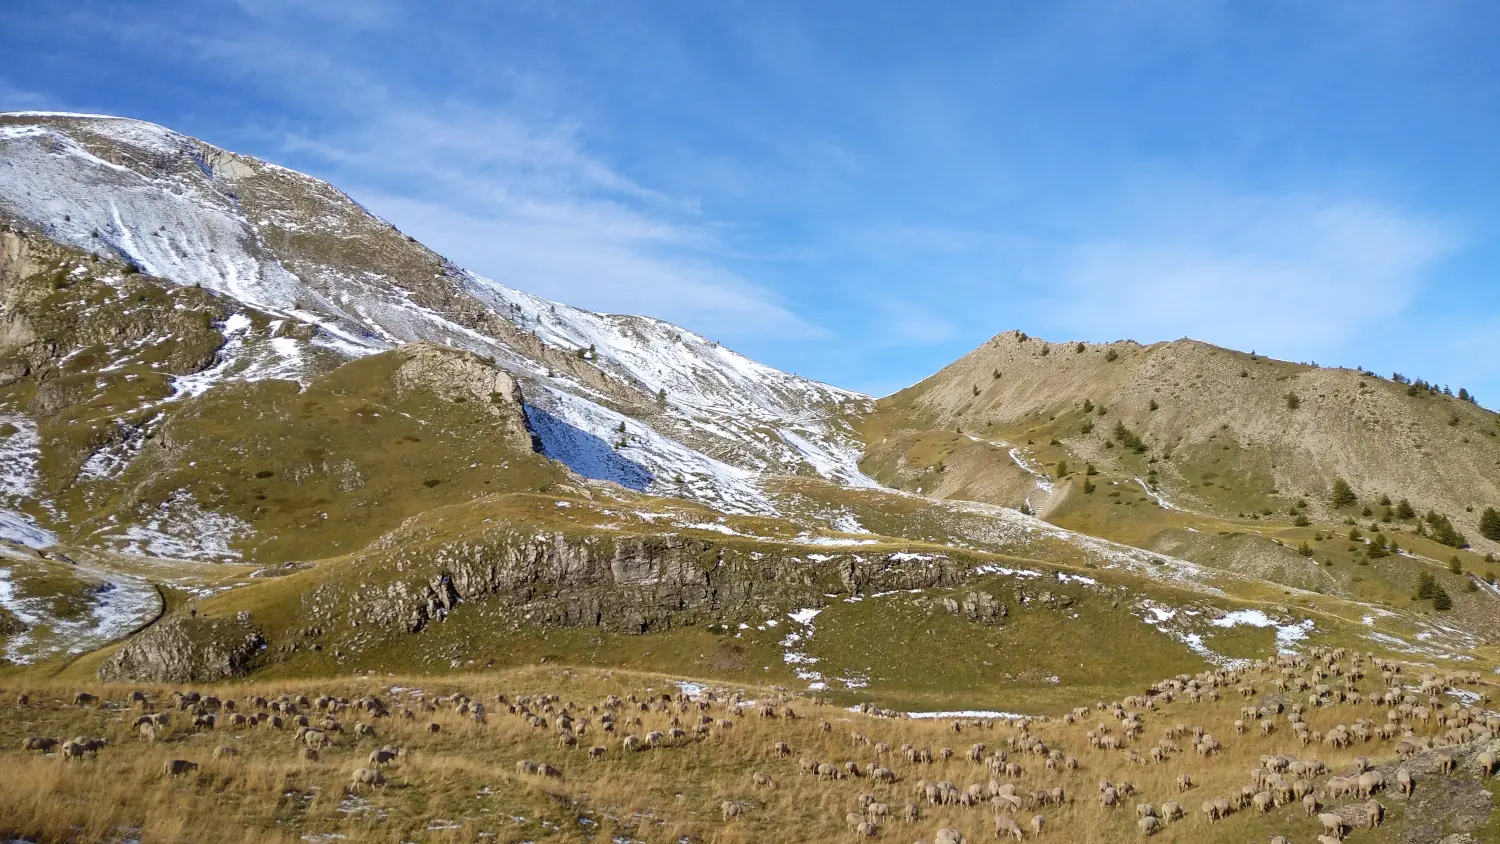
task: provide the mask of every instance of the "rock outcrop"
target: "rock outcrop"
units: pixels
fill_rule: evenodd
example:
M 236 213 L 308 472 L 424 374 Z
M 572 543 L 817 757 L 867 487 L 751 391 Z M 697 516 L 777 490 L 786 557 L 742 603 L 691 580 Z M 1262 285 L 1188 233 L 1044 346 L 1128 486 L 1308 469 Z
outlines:
M 234 618 L 169 618 L 147 629 L 130 640 L 97 670 L 101 680 L 162 683 L 209 682 L 241 676 L 249 671 L 257 655 L 265 646 L 264 638 L 251 622 L 247 614 L 242 613 Z
M 335 627 L 368 625 L 416 633 L 466 602 L 480 602 L 540 626 L 597 626 L 614 632 L 645 633 L 680 626 L 763 616 L 769 609 L 825 604 L 827 595 L 951 586 L 961 581 L 969 566 L 939 555 L 803 554 L 801 548 L 690 539 L 672 535 L 652 536 L 579 535 L 559 532 L 526 533 L 500 528 L 477 537 L 444 544 L 426 552 L 395 544 L 362 565 L 365 570 L 391 572 L 391 579 L 354 585 L 325 584 L 304 595 L 302 618 Z

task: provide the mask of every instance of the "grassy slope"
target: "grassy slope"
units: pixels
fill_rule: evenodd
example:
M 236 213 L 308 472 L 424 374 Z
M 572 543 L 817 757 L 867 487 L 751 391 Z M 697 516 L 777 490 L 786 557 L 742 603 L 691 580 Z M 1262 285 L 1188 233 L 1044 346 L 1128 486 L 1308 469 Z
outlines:
M 677 691 L 671 676 L 546 666 L 441 679 L 399 676 L 318 681 L 262 681 L 203 690 L 244 701 L 250 694 L 375 695 L 417 710 L 415 720 L 375 719 L 376 740 L 339 736 L 315 763 L 297 760 L 291 735 L 266 728 L 193 731 L 179 712 L 162 740 L 150 746 L 130 732 L 123 687 L 94 688 L 110 701 L 100 708 L 66 706 L 76 686 L 30 683 L 10 688 L 32 696 L 27 708 L 0 701 L 0 833 L 37 839 L 104 840 L 130 828 L 155 841 L 197 840 L 210 823 L 218 840 L 268 842 L 337 834 L 360 840 L 470 841 L 689 840 L 735 844 L 752 841 L 825 841 L 848 835 L 843 819 L 861 791 L 897 809 L 918 802 L 923 819 L 909 826 L 893 820 L 882 825 L 885 836 L 930 837 L 941 825 L 959 828 L 972 840 L 988 840 L 991 809 L 931 806 L 913 795 L 918 779 L 984 783 L 990 775 L 963 755 L 973 741 L 1002 749 L 1020 733 L 1012 725 L 968 726 L 956 734 L 947 722 L 879 719 L 802 699 L 787 700 L 799 719 L 736 717 L 717 704 L 707 714 L 736 721 L 733 729 L 654 751 L 630 754 L 618 749 L 621 735 L 669 728 L 676 713 L 623 711 L 620 731 L 611 735 L 592 728 L 574 750 L 559 747 L 553 727 L 532 728 L 494 702 L 496 694 L 556 693 L 583 716 L 609 693 L 647 695 Z M 1044 815 L 1048 835 L 1088 844 L 1135 838 L 1133 804 L 1180 801 L 1189 816 L 1155 836 L 1157 841 L 1263 842 L 1274 833 L 1309 840 L 1318 826 L 1297 807 L 1238 812 L 1210 827 L 1196 810 L 1200 800 L 1236 794 L 1260 756 L 1272 753 L 1324 760 L 1335 773 L 1346 773 L 1357 754 L 1388 765 L 1394 744 L 1380 741 L 1345 748 L 1300 748 L 1282 719 L 1271 736 L 1237 735 L 1231 725 L 1243 701 L 1232 693 L 1219 702 L 1190 703 L 1184 698 L 1140 714 L 1146 731 L 1133 749 L 1140 753 L 1175 723 L 1202 727 L 1226 745 L 1223 753 L 1207 758 L 1188 752 L 1159 765 L 1132 766 L 1121 753 L 1089 749 L 1083 731 L 1118 722 L 1109 712 L 1094 712 L 1076 725 L 1057 720 L 1032 724 L 1030 734 L 1080 761 L 1079 770 L 1047 770 L 1036 756 L 1011 753 L 1025 768 L 1020 776 L 1002 777 L 1022 791 L 1061 786 L 1071 798 L 1065 805 L 1024 808 L 1017 820 Z M 1358 840 L 1375 844 L 1480 826 L 1491 813 L 1492 800 L 1476 777 L 1472 748 L 1459 755 L 1460 772 L 1450 779 L 1430 772 L 1431 756 L 1411 761 L 1420 785 L 1415 798 L 1383 793 L 1387 825 L 1358 833 Z M 68 764 L 16 750 L 23 735 L 100 735 L 112 741 L 96 758 Z M 410 757 L 385 772 L 391 785 L 349 797 L 344 785 L 372 748 L 386 742 L 407 747 Z M 830 762 L 884 763 L 897 772 L 898 782 L 888 786 L 863 777 L 819 782 L 797 772 L 799 755 Z M 484 700 L 490 712 L 486 726 L 459 716 L 447 705 L 423 712 L 414 697 L 393 697 L 391 687 L 421 688 L 428 698 L 460 691 Z M 1363 716 L 1383 719 L 1381 707 L 1338 705 L 1311 710 L 1306 718 L 1316 731 Z M 912 765 L 898 755 L 876 757 L 873 742 L 955 750 L 953 759 Z M 1131 781 L 1141 793 L 1113 811 L 1099 807 L 1094 783 Z M 162 762 L 174 758 L 198 761 L 203 770 L 176 780 L 161 777 Z M 520 758 L 559 766 L 563 777 L 549 780 L 516 773 Z M 769 774 L 781 787 L 760 790 L 749 781 L 752 770 Z M 741 806 L 740 818 L 722 821 L 719 805 L 727 799 Z M 237 748 L 238 758 L 213 761 L 210 750 L 219 744 Z M 588 762 L 582 748 L 597 743 L 607 747 L 604 761 Z M 144 688 L 156 705 L 170 704 L 167 688 Z M 792 745 L 792 758 L 777 758 L 769 751 L 776 740 Z M 1188 773 L 1198 786 L 1180 795 L 1172 782 Z M 774 689 L 751 686 L 748 697 L 776 700 Z M 1250 677 L 1263 701 L 1272 694 L 1264 677 Z M 339 717 L 346 725 L 366 719 L 350 711 Z M 1436 727 L 1412 724 L 1417 735 L 1433 734 Z M 871 745 L 850 740 L 852 731 L 866 735 Z

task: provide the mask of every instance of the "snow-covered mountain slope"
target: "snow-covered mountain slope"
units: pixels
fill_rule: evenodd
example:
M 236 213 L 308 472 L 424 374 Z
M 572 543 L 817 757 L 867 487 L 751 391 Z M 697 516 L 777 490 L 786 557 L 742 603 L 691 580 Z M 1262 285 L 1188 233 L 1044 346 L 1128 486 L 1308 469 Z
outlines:
M 490 356 L 519 379 L 547 454 L 576 462 L 581 475 L 643 483 L 650 492 L 690 496 L 735 510 L 767 511 L 767 499 L 755 490 L 755 476 L 765 473 L 820 475 L 844 484 L 871 485 L 857 467 L 861 449 L 850 422 L 870 409 L 869 398 L 771 369 L 668 323 L 642 317 L 598 314 L 541 299 L 454 266 L 322 181 L 257 159 L 235 154 L 149 123 L 120 118 L 42 113 L 0 114 L 0 218 L 73 248 L 128 261 L 151 275 L 221 293 L 274 318 L 309 329 L 279 334 L 272 359 L 253 366 L 222 365 L 241 348 L 231 324 L 219 366 L 182 385 L 185 396 L 247 373 L 308 378 L 312 361 L 348 359 L 425 339 Z M 622 420 L 628 429 L 616 459 L 600 460 L 579 443 L 620 443 Z

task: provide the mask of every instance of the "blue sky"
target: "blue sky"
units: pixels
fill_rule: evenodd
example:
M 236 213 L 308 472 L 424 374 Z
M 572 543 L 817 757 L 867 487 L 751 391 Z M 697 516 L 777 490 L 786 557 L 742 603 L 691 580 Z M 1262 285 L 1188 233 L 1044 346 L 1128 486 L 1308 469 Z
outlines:
M 921 379 L 995 334 L 1013 327 L 1057 341 L 1192 337 L 1294 360 L 1392 370 L 1474 390 L 1487 406 L 1500 406 L 1500 49 L 1500 8 L 1491 2 L 1218 2 L 1214 0 L 903 3 L 416 2 L 9 0 L 0 10 L 0 110 L 48 108 L 135 116 L 324 177 L 453 260 L 503 282 L 588 308 L 663 316 L 781 368 L 880 395 Z

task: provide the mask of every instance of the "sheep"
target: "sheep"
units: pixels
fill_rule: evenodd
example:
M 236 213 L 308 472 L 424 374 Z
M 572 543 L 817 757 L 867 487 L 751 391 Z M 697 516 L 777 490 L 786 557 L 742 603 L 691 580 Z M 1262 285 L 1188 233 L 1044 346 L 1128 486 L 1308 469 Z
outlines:
M 853 831 L 856 837 L 874 838 L 878 832 L 878 827 L 873 823 L 865 821 L 854 826 Z
M 995 837 L 1003 838 L 1008 836 L 1021 841 L 1024 837 L 1022 829 L 1009 815 L 998 814 L 993 817 L 993 825 Z
M 354 735 L 358 738 L 367 737 L 374 738 L 376 734 L 374 727 L 370 724 L 360 723 L 355 726 Z
M 1184 812 L 1180 804 L 1174 801 L 1170 801 L 1162 804 L 1160 808 L 1160 814 L 1163 820 L 1170 822 L 1184 817 Z
M 590 747 L 588 751 L 588 758 L 591 760 L 598 760 L 604 758 L 607 752 L 607 748 L 602 745 L 596 745 Z
M 380 771 L 375 769 L 362 767 L 355 770 L 351 776 L 350 791 L 357 790 L 362 786 L 381 786 L 386 784 L 386 779 Z
M 382 748 L 371 751 L 369 755 L 367 762 L 370 767 L 375 768 L 382 768 L 392 763 L 397 757 L 397 753 L 385 748 Z
M 1160 829 L 1160 820 L 1154 816 L 1140 817 L 1137 822 L 1137 827 L 1143 835 L 1148 836 L 1155 834 Z
M 139 724 L 136 729 L 140 736 L 150 743 L 155 743 L 158 734 L 156 726 L 148 722 Z
M 324 732 L 316 730 L 309 730 L 302 734 L 301 739 L 307 747 L 314 748 L 328 747 L 331 743 L 329 736 Z
M 1380 771 L 1376 770 L 1364 773 L 1358 778 L 1357 789 L 1358 796 L 1362 798 L 1369 798 L 1384 787 L 1384 776 Z
M 1138 818 L 1155 817 L 1155 809 L 1151 804 L 1146 803 L 1136 805 L 1136 813 Z
M 966 844 L 966 839 L 961 832 L 956 829 L 944 827 L 939 829 L 935 834 L 934 844 Z
M 871 802 L 865 808 L 866 813 L 871 819 L 884 818 L 888 818 L 890 813 L 888 804 L 877 802 Z
M 441 732 L 441 725 L 435 722 L 429 722 L 426 726 L 426 732 L 430 734 L 437 734 Z
M 1385 807 L 1377 801 L 1372 799 L 1368 801 L 1364 804 L 1365 817 L 1367 826 L 1372 829 L 1380 826 L 1384 819 Z
M 81 745 L 74 741 L 65 741 L 60 748 L 61 757 L 65 762 L 75 759 L 81 759 L 86 755 L 86 751 L 83 745 Z
M 763 772 L 756 771 L 752 773 L 751 778 L 754 785 L 759 787 L 775 789 L 777 785 L 774 779 L 769 775 Z
M 195 762 L 178 759 L 166 761 L 163 765 L 163 775 L 169 778 L 172 778 L 199 770 L 199 764 Z
M 1308 794 L 1303 797 L 1301 801 L 1307 817 L 1311 817 L 1318 813 L 1322 807 L 1314 794 Z
M 737 817 L 741 814 L 741 808 L 737 802 L 725 800 L 721 804 L 721 814 L 726 821 L 732 818 Z
M 1345 826 L 1345 823 L 1341 815 L 1334 813 L 1325 813 L 1318 814 L 1318 819 L 1324 831 L 1332 834 L 1337 838 L 1342 838 Z
M 1042 814 L 1037 814 L 1032 817 L 1030 823 L 1034 836 L 1041 837 L 1045 823 L 1045 818 Z
M 1414 779 L 1411 773 L 1408 769 L 1403 767 L 1396 772 L 1396 780 L 1399 793 L 1410 798 L 1414 791 Z
M 920 820 L 920 809 L 916 804 L 908 803 L 902 808 L 901 817 L 903 821 L 909 823 Z
M 23 740 L 22 749 L 26 751 L 50 752 L 55 747 L 61 743 L 59 739 L 48 737 L 29 737 Z
M 212 753 L 213 759 L 227 759 L 239 756 L 239 753 L 237 749 L 231 746 L 222 745 L 215 748 Z
M 1495 771 L 1500 767 L 1500 756 L 1492 751 L 1486 751 L 1478 755 L 1477 760 L 1481 773 L 1484 778 L 1488 778 L 1494 775 Z
M 1193 788 L 1194 784 L 1189 774 L 1184 773 L 1178 776 L 1176 782 L 1177 789 L 1179 793 L 1184 793 Z
M 1274 806 L 1274 801 L 1270 792 L 1266 791 L 1260 791 L 1255 794 L 1252 799 L 1252 805 L 1258 810 L 1264 813 L 1269 811 Z
M 82 691 L 78 691 L 73 698 L 73 705 L 78 706 L 89 706 L 99 703 L 99 698 L 95 695 Z
M 793 754 L 790 747 L 785 741 L 776 741 L 773 746 L 773 752 L 776 757 L 781 758 L 789 757 Z

